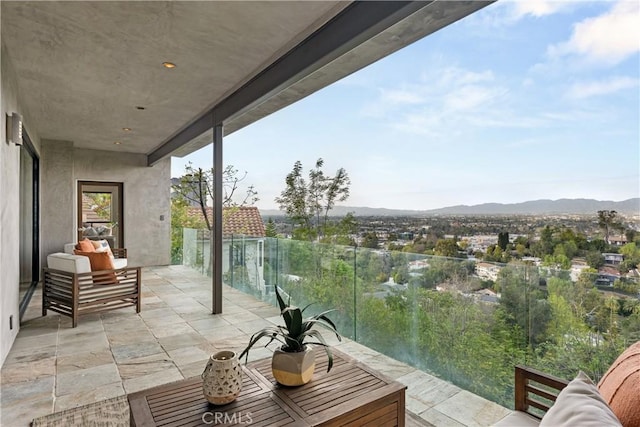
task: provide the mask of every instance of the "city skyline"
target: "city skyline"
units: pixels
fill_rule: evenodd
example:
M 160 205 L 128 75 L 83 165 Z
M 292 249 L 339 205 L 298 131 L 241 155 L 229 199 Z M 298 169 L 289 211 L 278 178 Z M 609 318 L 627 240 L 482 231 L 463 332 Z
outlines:
M 640 196 L 640 59 L 640 7 L 636 1 L 610 1 L 516 2 L 502 1 L 491 5 L 278 112 L 224 138 L 224 163 L 247 173 L 246 184 L 254 184 L 260 199 L 256 205 L 262 209 L 277 209 L 274 199 L 285 188 L 285 178 L 299 159 L 306 173 L 319 157 L 325 160 L 324 172 L 330 175 L 343 166 L 351 177 L 351 197 L 341 205 L 423 210 L 463 204 L 514 203 L 540 199 L 583 198 L 620 201 Z M 172 177 L 181 175 L 188 160 L 198 167 L 212 167 L 211 145 L 185 158 L 172 160 Z

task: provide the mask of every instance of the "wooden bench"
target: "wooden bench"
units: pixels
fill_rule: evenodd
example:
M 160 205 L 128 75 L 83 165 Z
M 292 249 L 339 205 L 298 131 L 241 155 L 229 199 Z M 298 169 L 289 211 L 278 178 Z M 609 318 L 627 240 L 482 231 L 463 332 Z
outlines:
M 48 256 L 49 266 L 54 265 L 58 268 L 44 268 L 42 311 L 43 317 L 50 310 L 72 318 L 72 328 L 77 326 L 79 316 L 83 314 L 100 312 L 117 309 L 129 306 L 135 306 L 136 312 L 140 312 L 141 306 L 141 269 L 137 267 L 130 267 L 112 270 L 90 271 L 88 258 L 81 256 L 72 255 L 61 253 L 57 253 Z M 114 255 L 126 254 L 126 249 L 114 250 Z
M 552 406 L 561 390 L 567 386 L 568 381 L 526 366 L 518 365 L 515 369 L 514 398 L 514 412 L 496 424 L 494 426 L 534 426 L 538 425 L 541 419 Z

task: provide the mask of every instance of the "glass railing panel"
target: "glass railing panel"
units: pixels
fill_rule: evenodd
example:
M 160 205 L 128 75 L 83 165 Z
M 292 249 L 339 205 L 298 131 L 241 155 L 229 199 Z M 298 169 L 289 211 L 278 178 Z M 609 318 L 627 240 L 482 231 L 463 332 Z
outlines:
M 173 228 L 171 231 L 171 265 L 184 265 L 204 275 L 210 276 L 210 258 L 209 231 L 204 229 L 180 228 Z
M 561 270 L 520 262 L 501 264 L 458 258 L 449 258 L 264 237 L 232 236 L 223 243 L 223 276 L 226 283 L 276 307 L 275 286 L 295 305 L 302 307 L 312 303 L 307 313 L 313 314 L 329 309 L 337 309 L 330 316 L 342 334 L 380 352 L 451 382 L 462 388 L 508 407 L 513 405 L 513 377 L 515 364 L 524 364 L 570 380 L 582 369 L 596 382 L 625 347 L 640 339 L 640 285 L 631 278 L 613 278 L 587 270 Z M 209 268 L 208 235 L 200 234 L 195 230 L 183 230 L 182 262 L 206 272 Z
M 594 286 L 603 277 L 590 273 L 572 276 L 571 272 L 524 264 L 493 264 L 437 257 L 405 258 L 399 253 L 375 251 L 367 256 L 359 249 L 358 254 L 362 264 L 373 265 L 385 258 L 390 279 L 387 283 L 379 284 L 375 293 L 359 295 L 357 309 L 357 340 L 363 344 L 446 380 L 474 393 L 509 407 L 513 405 L 513 369 L 516 364 L 525 364 L 571 380 L 581 369 L 597 382 L 618 354 L 630 343 L 637 339 L 640 328 L 640 308 L 637 299 L 607 292 L 616 289 L 612 284 L 606 289 Z M 617 289 L 625 288 L 631 296 L 636 289 L 630 284 L 618 284 Z M 377 272 L 364 273 L 358 269 L 358 276 L 374 277 Z M 372 254 L 381 254 L 376 262 Z
M 355 329 L 354 320 L 354 301 L 355 261 L 354 248 L 343 246 L 302 241 L 279 239 L 268 239 L 265 243 L 266 264 L 268 268 L 266 284 L 269 294 L 268 302 L 275 304 L 274 285 L 278 287 L 284 298 L 291 298 L 291 304 L 300 307 L 309 306 L 305 312 L 306 315 L 313 315 L 328 310 L 335 310 L 328 316 L 336 325 L 341 334 L 350 337 Z
M 268 294 L 265 277 L 265 272 L 269 273 L 269 268 L 265 263 L 265 238 L 245 235 L 233 235 L 223 239 L 222 262 L 222 266 L 223 282 L 228 285 L 263 301 Z
M 545 303 L 548 307 L 545 315 L 532 309 L 528 313 L 538 334 L 532 333 L 529 341 L 531 365 L 545 371 L 567 379 L 571 379 L 582 369 L 596 382 L 600 379 L 618 355 L 631 343 L 637 341 L 640 336 L 640 294 L 630 290 L 640 290 L 637 281 L 632 279 L 613 280 L 609 281 L 600 274 L 588 271 L 576 274 L 566 270 L 555 270 L 539 267 L 540 284 L 545 293 Z
M 373 291 L 360 294 L 358 301 L 357 332 L 358 342 L 457 385 L 472 392 L 498 401 L 503 400 L 497 395 L 513 396 L 506 386 L 513 384 L 513 365 L 521 361 L 517 353 L 502 351 L 490 326 L 492 322 L 492 309 L 481 298 L 490 299 L 491 293 L 486 296 L 473 293 L 482 286 L 482 279 L 474 275 L 474 262 L 464 259 L 433 257 L 397 252 L 359 249 L 358 254 L 364 268 L 370 269 L 367 273 L 358 271 L 358 275 L 369 277 Z M 512 366 L 508 372 L 496 369 L 507 365 Z

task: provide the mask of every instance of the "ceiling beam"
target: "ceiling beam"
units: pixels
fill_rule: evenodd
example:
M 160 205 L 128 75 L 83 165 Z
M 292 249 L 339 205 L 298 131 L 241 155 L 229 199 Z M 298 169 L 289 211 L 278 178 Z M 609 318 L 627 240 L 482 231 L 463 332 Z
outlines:
M 214 125 L 221 124 L 253 108 L 294 83 L 309 75 L 395 24 L 403 20 L 417 11 L 429 6 L 434 1 L 355 1 L 319 29 L 237 90 L 168 139 L 146 156 L 149 167 L 167 157 L 196 137 L 211 129 Z

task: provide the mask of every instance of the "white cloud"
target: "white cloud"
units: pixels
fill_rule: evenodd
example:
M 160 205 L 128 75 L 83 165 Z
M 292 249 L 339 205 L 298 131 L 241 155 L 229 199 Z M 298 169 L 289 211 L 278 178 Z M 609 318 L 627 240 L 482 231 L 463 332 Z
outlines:
M 378 89 L 379 95 L 377 100 L 366 105 L 361 112 L 364 116 L 375 117 L 384 117 L 393 112 L 403 114 L 408 118 L 415 117 L 417 111 L 421 112 L 417 114 L 421 116 L 423 110 L 446 111 L 463 111 L 472 109 L 490 101 L 503 91 L 495 82 L 495 78 L 493 72 L 489 70 L 477 72 L 449 66 L 441 68 L 432 68 L 421 75 L 419 81 L 404 84 L 398 88 L 384 88 Z
M 495 89 L 492 87 L 485 87 L 474 85 L 468 85 L 457 88 L 444 96 L 444 107 L 449 111 L 456 111 L 456 112 L 472 110 L 492 102 L 496 98 L 500 96 L 500 91 Z
M 382 101 L 389 102 L 395 104 L 419 104 L 424 102 L 424 98 L 416 92 L 409 90 L 390 90 L 382 89 Z
M 411 86 L 398 89 L 392 88 L 393 89 L 385 88 L 378 89 L 379 95 L 377 100 L 366 105 L 360 112 L 363 116 L 374 118 L 383 118 L 391 112 L 413 105 L 419 105 L 425 102 L 420 86 Z
M 572 36 L 568 41 L 554 45 L 549 46 L 548 53 L 552 58 L 556 57 L 574 55 L 580 56 L 593 63 L 605 65 L 615 65 L 640 51 L 640 3 L 636 0 L 620 0 L 614 4 L 610 11 L 600 16 L 586 19 L 574 25 Z
M 515 20 L 519 19 L 528 15 L 535 17 L 540 17 L 554 14 L 565 10 L 571 7 L 571 2 L 554 0 L 517 0 L 508 3 L 512 5 L 512 18 Z
M 485 83 L 494 81 L 495 79 L 493 72 L 489 70 L 481 72 L 476 72 L 465 70 L 455 67 L 447 67 L 440 72 L 438 79 L 441 84 L 456 85 L 464 85 L 480 83 Z M 425 81 L 433 78 L 433 76 L 422 76 Z
M 481 13 L 476 13 L 469 16 L 464 20 L 465 24 L 477 33 L 486 34 L 487 29 L 494 37 L 500 37 L 501 30 L 516 25 L 519 21 L 528 17 L 535 19 L 560 13 L 569 12 L 576 8 L 576 4 L 583 0 L 500 0 L 483 9 Z
M 566 96 L 573 99 L 582 99 L 594 96 L 599 96 L 614 93 L 626 89 L 637 87 L 639 84 L 639 80 L 635 78 L 621 76 L 615 77 L 606 80 L 574 83 L 569 89 Z
M 383 120 L 394 117 L 389 123 L 392 128 L 403 132 L 426 137 L 433 143 L 446 140 L 453 135 L 461 132 L 465 127 L 472 126 L 481 128 L 488 127 L 517 127 L 530 125 L 514 121 L 511 113 L 505 110 L 505 105 L 509 104 L 510 93 L 503 82 L 498 80 L 492 70 L 473 71 L 454 66 L 431 67 L 421 75 L 418 81 L 404 83 L 398 88 L 390 87 L 378 89 L 379 97 L 373 102 L 368 102 L 361 111 L 364 116 L 378 118 Z

